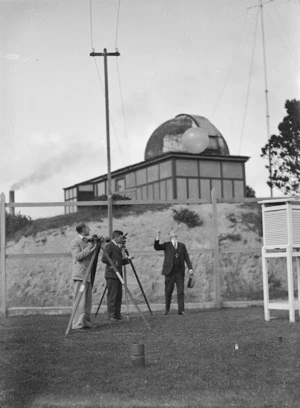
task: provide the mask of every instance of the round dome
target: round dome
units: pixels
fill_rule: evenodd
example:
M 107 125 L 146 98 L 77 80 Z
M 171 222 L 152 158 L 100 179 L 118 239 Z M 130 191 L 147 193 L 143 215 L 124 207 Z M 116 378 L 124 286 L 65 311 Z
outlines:
M 199 127 L 205 129 L 209 135 L 209 145 L 200 155 L 230 155 L 229 150 L 226 142 L 223 136 L 213 124 L 209 120 L 202 116 L 185 114 L 180 114 L 174 118 L 165 122 L 156 129 L 152 134 L 147 143 L 145 151 L 145 161 L 162 155 L 168 152 L 186 152 L 182 144 L 182 137 L 186 130 L 192 127 Z

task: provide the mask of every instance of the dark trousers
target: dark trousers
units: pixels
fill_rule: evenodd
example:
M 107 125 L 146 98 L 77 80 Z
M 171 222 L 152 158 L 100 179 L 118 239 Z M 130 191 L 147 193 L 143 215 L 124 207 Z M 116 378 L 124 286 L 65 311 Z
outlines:
M 166 310 L 169 311 L 171 303 L 173 291 L 176 282 L 177 294 L 178 312 L 183 312 L 184 310 L 184 277 L 182 273 L 173 269 L 170 274 L 166 275 L 165 278 L 165 288 L 166 306 Z
M 112 279 L 108 278 L 106 279 L 107 285 L 107 307 L 108 317 L 111 318 L 117 318 L 121 316 L 122 291 L 122 284 L 119 279 Z

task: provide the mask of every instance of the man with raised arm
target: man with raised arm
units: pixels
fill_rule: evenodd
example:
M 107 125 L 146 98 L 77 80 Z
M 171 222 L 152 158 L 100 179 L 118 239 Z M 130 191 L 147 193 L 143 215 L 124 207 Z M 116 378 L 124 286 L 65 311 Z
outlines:
M 193 275 L 193 269 L 186 247 L 184 243 L 178 242 L 176 233 L 173 230 L 169 232 L 170 240 L 166 242 L 160 243 L 160 238 L 161 232 L 158 230 L 154 243 L 154 249 L 158 251 L 163 249 L 164 253 L 164 259 L 162 273 L 165 277 L 165 309 L 164 313 L 166 316 L 169 312 L 175 283 L 177 288 L 178 315 L 184 315 L 184 288 L 185 266 L 185 262 L 189 269 L 190 275 Z

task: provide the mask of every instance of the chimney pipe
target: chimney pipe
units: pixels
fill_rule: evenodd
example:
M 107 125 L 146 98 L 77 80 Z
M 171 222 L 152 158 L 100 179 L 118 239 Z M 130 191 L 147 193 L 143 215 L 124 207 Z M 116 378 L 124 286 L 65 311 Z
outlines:
M 10 192 L 9 190 L 9 203 L 14 203 L 15 201 L 15 191 L 11 190 Z M 13 217 L 15 214 L 15 207 L 10 207 L 9 210 L 10 213 Z

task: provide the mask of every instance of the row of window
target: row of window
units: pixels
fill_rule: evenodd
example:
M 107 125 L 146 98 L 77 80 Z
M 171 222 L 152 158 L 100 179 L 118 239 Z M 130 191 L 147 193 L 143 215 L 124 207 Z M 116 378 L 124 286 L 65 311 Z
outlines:
M 244 182 L 240 180 L 199 179 L 195 178 L 176 178 L 177 199 L 195 199 L 200 198 L 209 200 L 211 197 L 211 191 L 214 187 L 217 198 L 244 198 Z M 130 195 L 132 199 L 145 200 L 170 200 L 175 198 L 174 196 L 173 183 L 171 178 L 158 182 L 150 183 L 146 185 L 132 189 Z M 68 213 L 76 211 L 75 207 L 66 207 Z M 73 201 L 76 199 L 71 199 L 68 201 Z
M 184 178 L 176 178 L 177 199 L 195 199 L 200 198 L 209 200 L 211 197 L 211 191 L 214 187 L 217 198 L 244 198 L 244 182 L 240 180 L 228 180 L 206 179 Z M 167 200 L 174 199 L 173 186 L 172 179 L 168 179 L 163 181 L 153 183 L 140 187 L 136 187 L 136 199 L 141 200 Z
M 212 187 L 216 190 L 217 196 L 226 198 L 239 197 L 244 197 L 244 170 L 243 163 L 237 162 L 210 160 L 193 159 L 189 160 L 185 159 L 175 159 L 175 174 L 177 186 L 177 198 L 209 198 Z M 166 197 L 165 199 L 174 198 L 171 181 L 172 175 L 172 159 L 158 164 L 151 165 L 145 168 L 131 172 L 117 178 L 112 178 L 112 193 L 123 192 L 129 189 L 136 189 L 136 199 L 144 199 L 143 197 L 155 198 Z M 84 184 L 78 186 L 79 192 L 86 193 L 93 193 L 94 197 L 100 196 L 107 193 L 106 180 L 95 184 Z M 77 188 L 72 188 L 65 191 L 65 200 L 69 200 L 77 197 Z M 165 189 L 160 186 L 166 185 Z

